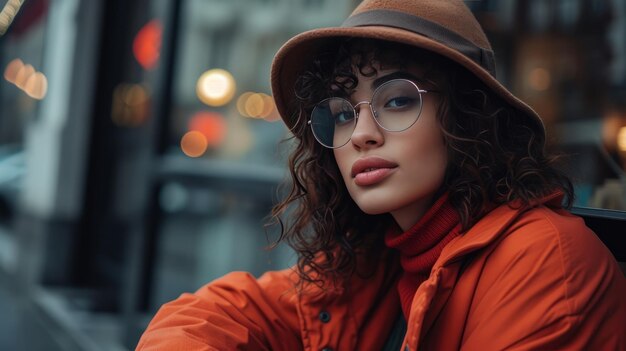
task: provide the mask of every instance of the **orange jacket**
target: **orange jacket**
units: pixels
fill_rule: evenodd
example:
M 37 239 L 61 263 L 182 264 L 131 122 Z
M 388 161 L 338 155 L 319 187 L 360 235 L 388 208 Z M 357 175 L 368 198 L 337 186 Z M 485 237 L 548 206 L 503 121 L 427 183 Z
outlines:
M 553 196 L 543 205 L 524 211 L 503 206 L 492 211 L 467 232 L 449 243 L 434 266 L 429 279 L 418 288 L 413 301 L 402 350 L 626 350 L 626 279 L 609 251 L 579 218 L 549 205 L 558 205 L 561 197 Z M 230 274 L 162 306 L 141 338 L 136 350 L 323 350 L 381 350 L 400 311 L 395 285 L 400 272 L 395 259 L 381 259 L 374 274 L 366 278 L 355 277 L 346 285 L 324 290 L 311 286 L 301 292 L 294 289 L 295 274 L 290 270 L 266 273 L 258 279 L 241 272 Z

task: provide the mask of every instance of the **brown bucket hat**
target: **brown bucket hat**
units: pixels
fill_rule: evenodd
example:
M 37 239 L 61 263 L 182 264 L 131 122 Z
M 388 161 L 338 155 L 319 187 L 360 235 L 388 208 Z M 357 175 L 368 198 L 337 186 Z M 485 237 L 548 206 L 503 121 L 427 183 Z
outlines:
M 544 133 L 543 122 L 532 108 L 516 97 L 496 79 L 495 60 L 489 41 L 477 20 L 462 0 L 364 0 L 339 27 L 334 27 L 315 29 L 297 35 L 284 44 L 276 54 L 271 69 L 271 87 L 278 111 L 289 129 L 293 130 L 298 123 L 298 114 L 292 103 L 296 100 L 294 89 L 296 80 L 308 63 L 323 46 L 334 40 L 349 37 L 379 39 L 406 44 L 425 49 L 446 57 L 465 67 L 508 103 L 528 117 L 530 123 Z

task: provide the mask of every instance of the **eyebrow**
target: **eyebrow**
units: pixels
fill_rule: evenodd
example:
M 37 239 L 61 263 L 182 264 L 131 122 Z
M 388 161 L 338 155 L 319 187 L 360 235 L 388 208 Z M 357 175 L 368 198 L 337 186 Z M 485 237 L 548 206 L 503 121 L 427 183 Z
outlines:
M 372 85 L 372 89 L 375 89 L 386 82 L 395 79 L 406 79 L 417 83 L 424 82 L 424 80 L 408 72 L 404 71 L 397 71 L 387 75 L 379 77 L 373 81 Z

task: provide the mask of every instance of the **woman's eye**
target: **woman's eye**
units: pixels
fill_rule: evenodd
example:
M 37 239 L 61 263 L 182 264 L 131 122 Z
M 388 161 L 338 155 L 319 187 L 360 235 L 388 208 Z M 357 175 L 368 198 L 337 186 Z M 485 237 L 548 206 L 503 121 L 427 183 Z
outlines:
M 353 117 L 354 117 L 352 112 L 350 111 L 340 111 L 334 115 L 334 119 L 336 124 L 341 124 L 352 121 Z
M 399 108 L 408 106 L 412 104 L 413 103 L 413 99 L 409 97 L 398 97 L 388 100 L 384 107 L 387 108 Z

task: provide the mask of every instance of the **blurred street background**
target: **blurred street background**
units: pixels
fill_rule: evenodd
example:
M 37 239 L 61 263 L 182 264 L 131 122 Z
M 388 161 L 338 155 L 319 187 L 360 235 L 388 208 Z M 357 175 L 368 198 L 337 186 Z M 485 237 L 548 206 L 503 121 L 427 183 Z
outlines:
M 247 270 L 256 275 L 293 264 L 296 259 L 288 248 L 266 249 L 278 232 L 277 228 L 264 226 L 270 209 L 280 196 L 278 186 L 287 176 L 286 165 L 290 142 L 279 142 L 289 136 L 274 107 L 269 87 L 269 70 L 274 53 L 289 37 L 311 28 L 339 25 L 357 4 L 357 0 L 0 0 L 0 187 L 0 350 L 131 350 L 159 305 L 233 270 Z M 626 0 L 466 0 L 489 35 L 496 54 L 498 78 L 541 114 L 548 130 L 550 147 L 567 154 L 562 164 L 576 181 L 576 206 L 626 212 Z

